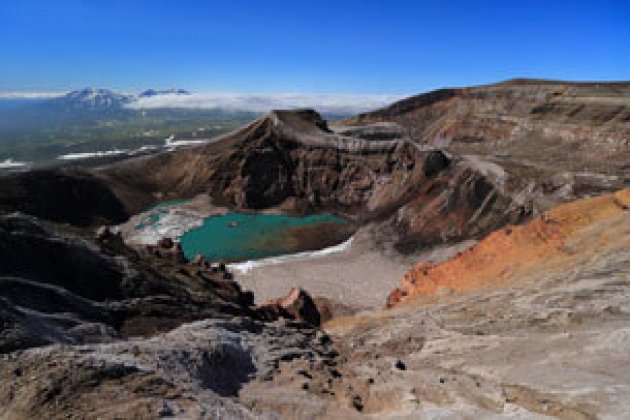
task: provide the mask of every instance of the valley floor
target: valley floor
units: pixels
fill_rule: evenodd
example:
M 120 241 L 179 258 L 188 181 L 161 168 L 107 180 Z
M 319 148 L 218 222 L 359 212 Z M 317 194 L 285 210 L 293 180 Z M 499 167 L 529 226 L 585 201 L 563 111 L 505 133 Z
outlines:
M 284 295 L 292 287 L 301 287 L 314 296 L 327 298 L 353 312 L 358 310 L 383 308 L 386 297 L 397 285 L 401 277 L 418 261 L 440 262 L 471 245 L 475 241 L 468 241 L 458 245 L 440 248 L 427 253 L 418 253 L 404 256 L 398 253 L 375 249 L 362 229 L 355 235 L 349 248 L 341 252 L 320 257 L 302 258 L 277 264 L 262 265 L 244 273 L 236 273 L 235 279 L 245 289 L 253 291 L 258 303 Z

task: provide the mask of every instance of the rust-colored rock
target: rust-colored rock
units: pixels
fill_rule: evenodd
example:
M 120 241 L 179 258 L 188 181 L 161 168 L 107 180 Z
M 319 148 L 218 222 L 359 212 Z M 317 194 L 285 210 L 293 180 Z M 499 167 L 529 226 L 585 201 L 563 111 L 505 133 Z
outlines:
M 320 314 L 313 298 L 303 289 L 293 287 L 286 296 L 277 299 L 269 300 L 259 307 L 258 311 L 269 315 L 278 317 L 286 317 L 308 323 L 315 326 L 319 326 L 322 322 Z
M 571 244 L 588 233 L 588 228 L 598 225 L 603 225 L 607 220 L 627 211 L 630 200 L 630 188 L 613 193 L 593 198 L 580 200 L 555 207 L 529 223 L 521 226 L 512 226 L 494 232 L 472 247 L 446 262 L 435 265 L 422 262 L 408 272 L 403 279 L 399 287 L 392 292 L 387 300 L 387 307 L 393 307 L 417 297 L 436 297 L 441 294 L 463 292 L 486 287 L 497 287 L 533 275 L 541 268 L 553 264 L 565 264 L 568 268 L 573 260 L 579 258 L 588 258 L 590 252 L 606 240 L 603 235 L 589 242 L 589 247 L 574 248 Z

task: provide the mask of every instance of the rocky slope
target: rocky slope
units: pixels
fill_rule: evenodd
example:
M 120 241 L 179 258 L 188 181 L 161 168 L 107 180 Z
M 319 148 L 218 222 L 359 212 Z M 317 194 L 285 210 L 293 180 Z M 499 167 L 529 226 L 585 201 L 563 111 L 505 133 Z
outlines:
M 360 115 L 344 124 L 397 123 L 411 140 L 425 147 L 446 149 L 458 154 L 480 156 L 502 167 L 507 173 L 505 187 L 511 191 L 529 190 L 536 196 L 538 205 L 542 210 L 554 204 L 594 193 L 622 188 L 630 182 L 630 169 L 627 164 L 630 154 L 630 83 L 579 83 L 518 79 L 487 86 L 440 90 L 408 98 L 383 109 Z
M 367 312 L 335 319 L 324 325 L 338 351 L 336 372 L 328 373 L 297 359 L 283 366 L 270 383 L 255 381 L 246 384 L 240 396 L 262 414 L 279 411 L 289 418 L 305 417 L 444 418 L 556 418 L 568 419 L 624 418 L 629 415 L 626 395 L 630 390 L 630 373 L 628 369 L 630 270 L 628 223 L 630 219 L 630 189 L 615 193 L 559 206 L 526 225 L 497 231 L 466 252 L 444 263 L 430 267 L 420 266 L 409 273 L 399 290 L 389 298 L 394 309 Z
M 202 259 L 187 263 L 177 245 L 165 240 L 140 252 L 127 248 L 120 236 L 100 228 L 94 241 L 84 230 L 42 221 L 32 216 L 15 213 L 0 217 L 0 418 L 14 419 L 41 417 L 85 418 L 88 412 L 102 418 L 152 418 L 169 416 L 251 418 L 251 413 L 243 407 L 223 398 L 236 395 L 242 384 L 256 375 L 272 375 L 281 360 L 327 358 L 329 342 L 318 340 L 315 329 L 327 316 L 323 304 L 297 288 L 287 296 L 257 307 L 253 305 L 253 295 L 241 289 L 224 267 L 206 264 Z
M 543 269 L 583 264 L 587 260 L 597 257 L 597 253 L 626 239 L 624 233 L 614 231 L 620 224 L 620 220 L 625 220 L 630 209 L 630 189 L 625 189 L 615 193 L 569 203 L 553 208 L 534 220 L 522 226 L 509 226 L 491 234 L 475 245 L 446 262 L 436 265 L 420 263 L 406 274 L 401 284 L 388 298 L 387 305 L 391 307 L 409 301 L 414 298 L 461 292 L 487 287 L 503 286 L 507 283 L 534 277 Z
M 117 235 L 110 234 L 101 238 L 96 244 L 82 233 L 46 223 L 31 216 L 13 214 L 0 217 L 0 319 L 2 326 L 0 333 L 0 350 L 4 352 L 52 343 L 73 344 L 96 341 L 107 341 L 125 336 L 150 334 L 171 329 L 183 323 L 202 318 L 241 315 L 257 316 L 252 307 L 253 297 L 240 289 L 236 283 L 220 278 L 221 273 L 207 272 L 198 267 L 149 256 L 143 256 L 125 246 Z
M 130 215 L 125 209 L 122 202 L 117 198 L 106 184 L 89 172 L 82 170 L 39 170 L 16 174 L 0 176 L 0 213 L 7 213 L 18 211 L 43 218 L 51 221 L 65 223 L 83 227 L 104 224 L 122 223 Z
M 243 384 L 255 377 L 272 377 L 282 361 L 298 359 L 326 361 L 331 359 L 329 342 L 323 342 L 315 332 L 297 324 L 279 322 L 267 324 L 247 318 L 234 317 L 226 320 L 210 319 L 184 325 L 165 334 L 109 343 L 67 346 L 56 345 L 0 355 L 0 418 L 84 418 L 88 415 L 100 418 L 219 418 L 242 419 L 254 418 L 252 412 L 234 400 Z

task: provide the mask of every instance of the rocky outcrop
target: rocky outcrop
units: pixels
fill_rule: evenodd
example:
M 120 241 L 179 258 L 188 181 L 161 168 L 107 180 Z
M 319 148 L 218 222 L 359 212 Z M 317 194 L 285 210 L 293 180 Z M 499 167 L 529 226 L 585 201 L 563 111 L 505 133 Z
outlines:
M 0 355 L 0 418 L 42 418 L 55 417 L 60 413 L 69 418 L 83 418 L 87 415 L 102 418 L 157 418 L 166 417 L 212 419 L 218 418 L 241 419 L 256 418 L 250 410 L 235 399 L 242 386 L 256 376 L 270 380 L 277 374 L 280 363 L 295 360 L 335 364 L 330 341 L 322 341 L 316 332 L 286 321 L 267 324 L 247 318 L 235 317 L 228 320 L 206 320 L 184 325 L 170 332 L 149 338 L 76 346 L 52 346 L 15 353 Z
M 434 265 L 421 262 L 406 274 L 399 287 L 391 293 L 387 300 L 387 306 L 392 307 L 420 297 L 434 297 L 485 288 L 504 287 L 509 283 L 533 277 L 535 273 L 555 265 L 567 268 L 578 262 L 590 259 L 609 238 L 616 236 L 612 222 L 626 215 L 630 206 L 630 188 L 615 193 L 569 203 L 555 207 L 534 220 L 522 226 L 510 226 L 492 233 L 475 245 L 446 262 Z M 576 246 L 579 242 L 586 240 L 590 242 L 585 246 Z
M 165 258 L 170 260 L 176 263 L 182 263 L 187 262 L 183 252 L 180 244 L 173 241 L 170 237 L 165 237 L 158 241 L 157 246 L 146 246 L 146 251 L 157 258 Z
M 405 133 L 403 128 L 398 124 L 391 122 L 381 122 L 383 123 L 378 123 L 355 126 L 337 125 L 330 127 L 334 132 L 338 134 L 350 137 L 354 137 L 367 140 L 397 140 L 405 138 Z
M 188 270 L 183 269 L 186 265 L 162 259 L 145 259 L 124 245 L 118 235 L 101 233 L 97 243 L 57 226 L 45 223 L 31 216 L 15 214 L 0 217 L 0 349 L 4 352 L 27 347 L 52 343 L 77 343 L 105 341 L 123 335 L 143 335 L 171 329 L 183 323 L 207 317 L 222 317 L 234 315 L 252 315 L 253 296 L 241 290 L 236 283 L 222 278 L 220 282 L 192 267 Z
M 322 321 L 322 316 L 313 298 L 305 291 L 299 288 L 293 287 L 286 296 L 266 302 L 256 309 L 262 313 L 268 313 L 277 318 L 283 317 L 308 323 L 314 326 L 319 326 Z

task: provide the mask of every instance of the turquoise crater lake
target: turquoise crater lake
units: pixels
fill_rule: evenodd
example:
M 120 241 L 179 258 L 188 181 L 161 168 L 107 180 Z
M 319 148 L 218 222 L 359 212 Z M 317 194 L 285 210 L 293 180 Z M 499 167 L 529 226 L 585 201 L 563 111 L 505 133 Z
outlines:
M 180 241 L 185 256 L 190 260 L 199 254 L 212 261 L 242 261 L 318 249 L 340 243 L 350 236 L 353 229 L 345 219 L 329 214 L 318 214 L 301 217 L 276 214 L 254 214 L 235 212 L 224 215 L 216 215 L 205 218 L 202 226 L 188 231 L 181 236 Z

